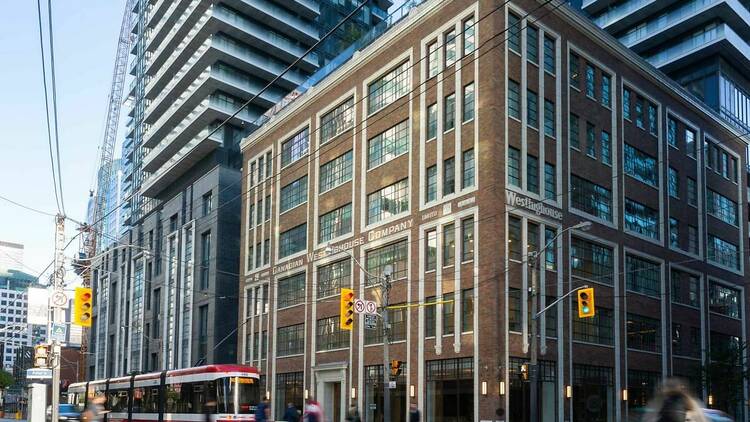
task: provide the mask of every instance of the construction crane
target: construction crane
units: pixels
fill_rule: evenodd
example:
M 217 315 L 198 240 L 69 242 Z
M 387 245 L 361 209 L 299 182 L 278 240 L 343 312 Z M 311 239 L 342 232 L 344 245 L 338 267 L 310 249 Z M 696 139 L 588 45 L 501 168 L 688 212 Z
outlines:
M 131 34 L 132 10 L 136 0 L 126 0 L 126 5 L 121 24 L 109 97 L 103 138 L 100 149 L 96 187 L 90 194 L 93 199 L 89 221 L 78 229 L 83 232 L 78 261 L 74 263 L 75 270 L 81 278 L 84 287 L 91 287 L 91 268 L 97 247 L 101 240 L 107 206 L 107 196 L 111 186 L 113 158 L 117 135 L 129 54 L 133 38 Z M 87 329 L 83 329 L 79 369 L 81 379 L 85 379 L 86 357 L 88 335 Z

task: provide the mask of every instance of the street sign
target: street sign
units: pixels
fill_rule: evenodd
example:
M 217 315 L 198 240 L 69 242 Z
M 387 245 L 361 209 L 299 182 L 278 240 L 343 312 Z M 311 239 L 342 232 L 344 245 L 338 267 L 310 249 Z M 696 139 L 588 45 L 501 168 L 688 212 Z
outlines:
M 52 341 L 62 342 L 61 343 L 66 341 L 67 328 L 64 323 L 52 323 L 51 328 L 49 339 Z
M 47 368 L 30 368 L 26 370 L 26 379 L 52 379 L 52 370 Z
M 68 297 L 63 291 L 57 290 L 52 294 L 51 301 L 51 305 L 58 308 L 67 309 L 69 305 Z
M 388 388 L 391 389 L 396 389 L 396 381 L 389 381 Z
M 365 329 L 375 329 L 377 324 L 377 319 L 376 315 L 366 314 L 364 316 L 364 323 Z
M 373 301 L 366 301 L 365 306 L 366 304 L 366 308 L 365 312 L 368 314 L 373 314 L 373 315 L 377 313 L 377 306 L 375 302 Z
M 366 308 L 365 300 L 359 299 L 355 299 L 354 304 L 354 309 L 356 313 L 364 313 Z

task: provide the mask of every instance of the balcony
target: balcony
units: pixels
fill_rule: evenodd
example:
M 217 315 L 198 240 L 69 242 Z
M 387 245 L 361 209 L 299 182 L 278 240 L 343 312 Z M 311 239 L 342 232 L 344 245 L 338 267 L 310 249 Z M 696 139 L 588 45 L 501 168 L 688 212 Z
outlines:
M 658 53 L 644 58 L 649 62 L 666 73 L 676 70 L 688 64 L 698 62 L 706 58 L 720 53 L 734 60 L 746 69 L 750 69 L 750 46 L 747 41 L 740 36 L 726 23 L 711 24 L 674 43 Z
M 231 4 L 235 8 L 242 13 L 252 17 L 283 33 L 310 45 L 319 40 L 320 35 L 318 30 L 313 23 L 305 21 L 298 16 L 289 12 L 287 9 L 280 7 L 267 0 L 233 0 Z
M 188 0 L 170 0 L 165 2 L 170 6 L 163 14 L 156 25 L 148 25 L 152 28 L 148 35 L 147 44 L 146 46 L 149 51 L 154 51 L 161 43 L 164 38 L 171 29 L 182 14 L 182 13 L 187 6 Z
M 143 169 L 147 171 L 154 171 L 161 167 L 170 157 L 201 130 L 217 120 L 225 120 L 238 111 L 243 104 L 222 94 L 214 94 L 202 101 L 166 135 L 160 138 L 153 137 L 147 138 L 144 143 L 145 147 L 153 148 L 144 159 Z M 258 113 L 254 113 L 244 108 L 236 116 L 230 119 L 230 124 L 247 127 L 258 117 Z
M 206 127 L 163 164 L 145 180 L 141 188 L 142 194 L 147 197 L 154 197 L 160 193 L 169 186 L 197 163 L 223 144 L 222 140 L 218 133 L 208 136 L 210 132 L 210 128 Z
M 690 31 L 695 28 L 702 27 L 716 20 L 724 21 L 746 38 L 750 38 L 750 12 L 737 0 L 693 0 L 681 3 L 679 7 L 639 25 L 620 38 L 623 44 L 637 52 L 641 53 L 667 41 L 671 38 L 670 34 L 682 34 Z
M 195 28 L 200 26 L 200 22 L 206 20 L 206 9 L 210 10 L 213 6 L 199 0 L 192 0 L 179 18 L 173 25 L 168 33 L 164 36 L 159 45 L 153 52 L 153 58 L 149 63 L 147 70 L 147 74 L 153 74 L 171 55 L 177 45 L 181 44 L 182 40 L 189 36 Z
M 146 20 L 146 27 L 152 28 L 159 24 L 160 20 L 164 17 L 165 13 L 168 9 L 167 5 L 168 6 L 172 4 L 173 2 L 169 0 L 159 0 L 150 5 L 150 12 Z

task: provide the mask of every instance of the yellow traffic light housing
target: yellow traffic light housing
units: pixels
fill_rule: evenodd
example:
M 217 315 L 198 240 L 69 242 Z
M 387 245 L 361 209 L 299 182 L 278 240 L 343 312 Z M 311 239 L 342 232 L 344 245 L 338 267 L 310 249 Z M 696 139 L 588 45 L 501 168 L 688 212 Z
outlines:
M 578 299 L 578 317 L 582 318 L 595 317 L 595 312 L 594 288 L 585 288 L 577 291 Z
M 399 376 L 401 374 L 402 370 L 402 366 L 403 362 L 398 360 L 391 360 L 391 375 L 395 377 Z
M 354 321 L 354 290 L 342 287 L 340 295 L 340 328 L 343 330 L 352 330 Z
M 84 327 L 91 327 L 92 323 L 93 296 L 91 288 L 83 287 L 77 287 L 75 290 L 73 319 L 72 323 Z

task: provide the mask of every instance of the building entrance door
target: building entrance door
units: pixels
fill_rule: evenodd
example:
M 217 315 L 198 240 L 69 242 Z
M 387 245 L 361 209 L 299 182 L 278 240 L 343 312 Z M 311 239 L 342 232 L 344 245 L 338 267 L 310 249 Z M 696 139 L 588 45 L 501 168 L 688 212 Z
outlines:
M 315 379 L 315 397 L 322 407 L 325 422 L 343 422 L 347 404 L 347 395 L 346 378 L 347 362 L 336 362 L 317 365 L 313 368 Z
M 324 400 L 322 401 L 324 409 L 324 415 L 327 422 L 337 422 L 342 420 L 341 407 L 341 396 L 342 386 L 341 382 L 326 382 L 324 385 Z

